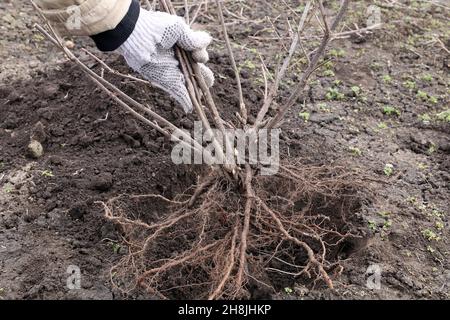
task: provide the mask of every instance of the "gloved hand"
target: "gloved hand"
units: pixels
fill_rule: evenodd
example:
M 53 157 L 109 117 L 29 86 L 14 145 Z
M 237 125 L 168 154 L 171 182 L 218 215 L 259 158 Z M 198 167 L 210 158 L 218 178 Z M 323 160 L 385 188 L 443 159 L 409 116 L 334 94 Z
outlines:
M 179 63 L 175 57 L 173 46 L 177 45 L 181 48 L 188 51 L 192 51 L 193 59 L 198 62 L 206 83 L 210 88 L 214 83 L 214 76 L 212 71 L 204 65 L 209 59 L 206 49 L 212 39 L 206 32 L 198 31 L 194 31 L 186 24 L 182 18 L 162 12 L 155 12 L 142 9 L 134 30 L 126 42 L 121 45 L 117 51 L 122 54 L 130 67 L 140 74 L 154 85 L 159 87 L 171 95 L 174 99 L 180 103 L 186 113 L 192 112 L 193 106 L 186 87 L 184 76 L 179 67 Z

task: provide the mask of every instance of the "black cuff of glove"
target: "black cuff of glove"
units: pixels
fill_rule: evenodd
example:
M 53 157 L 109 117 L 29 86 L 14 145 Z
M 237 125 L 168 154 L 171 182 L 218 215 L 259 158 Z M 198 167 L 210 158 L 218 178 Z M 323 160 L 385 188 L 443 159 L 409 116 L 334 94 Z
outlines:
M 140 5 L 138 0 L 132 0 L 129 10 L 125 16 L 115 29 L 106 31 L 96 35 L 91 36 L 95 43 L 98 49 L 105 52 L 113 51 L 117 49 L 127 40 L 134 30 L 140 13 Z

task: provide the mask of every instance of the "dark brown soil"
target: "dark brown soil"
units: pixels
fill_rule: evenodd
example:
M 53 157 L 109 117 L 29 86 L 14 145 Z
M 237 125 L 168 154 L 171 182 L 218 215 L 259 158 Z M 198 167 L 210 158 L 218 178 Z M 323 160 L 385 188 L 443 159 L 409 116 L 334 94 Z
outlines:
M 344 268 L 342 275 L 336 278 L 336 291 L 318 287 L 313 289 L 307 281 L 273 277 L 270 281 L 280 292 L 272 298 L 320 298 L 343 299 L 378 298 L 448 298 L 450 293 L 449 234 L 448 218 L 450 199 L 450 124 L 434 117 L 448 108 L 449 78 L 448 55 L 442 50 L 424 45 L 429 29 L 439 32 L 440 28 L 426 25 L 427 18 L 443 23 L 443 12 L 432 7 L 421 13 L 415 11 L 409 14 L 418 22 L 393 24 L 373 35 L 340 40 L 332 44 L 335 49 L 344 49 L 345 55 L 333 58 L 335 77 L 324 76 L 321 69 L 304 102 L 292 111 L 283 127 L 282 153 L 318 165 L 344 163 L 361 168 L 376 181 L 385 179 L 388 183 L 367 182 L 378 192 L 367 196 L 372 201 L 355 208 L 352 228 L 362 234 L 364 239 L 346 243 L 340 250 Z M 111 285 L 109 269 L 127 252 L 120 231 L 103 217 L 103 209 L 97 202 L 122 194 L 143 194 L 156 193 L 171 198 L 196 184 L 201 173 L 198 167 L 173 165 L 170 158 L 171 144 L 155 132 L 132 119 L 89 82 L 77 68 L 67 62 L 51 66 L 52 71 L 31 72 L 31 79 L 1 80 L 0 94 L 0 299 L 97 299 L 152 298 L 143 292 L 135 292 L 129 296 L 123 295 Z M 211 66 L 219 77 L 213 92 L 222 111 L 231 119 L 237 104 L 232 72 L 221 43 L 213 47 Z M 190 130 L 194 116 L 185 117 L 172 101 L 157 90 L 115 79 L 115 83 L 178 125 Z M 261 104 L 262 81 L 257 57 L 252 50 L 237 50 L 243 76 L 246 102 L 255 109 Z M 260 26 L 241 28 L 232 26 L 230 32 L 234 42 L 260 50 L 266 44 L 249 36 L 270 34 L 259 33 Z M 381 291 L 366 288 L 367 268 L 376 263 L 382 270 Z M 81 290 L 69 290 L 66 285 L 69 265 L 77 265 L 82 271 Z M 44 156 L 38 159 L 32 159 L 26 149 L 32 135 L 44 146 Z M 166 209 L 156 202 L 145 205 L 142 213 L 154 218 Z M 347 20 L 362 25 L 364 7 L 361 3 Z M 279 8 L 260 5 L 268 10 L 244 11 L 255 16 L 275 15 Z M 345 95 L 338 101 L 325 98 L 330 87 L 337 87 Z M 438 103 L 417 99 L 418 89 L 438 98 Z M 382 112 L 387 104 L 400 111 L 400 116 L 389 116 Z M 393 174 L 387 178 L 384 172 L 385 164 L 394 164 Z M 404 87 L 404 81 L 413 79 L 417 87 L 412 90 Z M 124 69 L 122 60 L 111 56 L 108 61 Z M 277 46 L 261 51 L 268 57 L 273 56 Z M 354 94 L 353 86 L 361 87 L 361 95 Z M 432 121 L 422 121 L 423 114 L 430 114 Z M 432 74 L 432 80 L 423 80 L 423 74 Z M 392 12 L 390 18 L 397 18 L 400 13 Z M 211 32 L 216 32 L 215 26 L 209 26 Z M 205 16 L 199 22 L 208 22 Z

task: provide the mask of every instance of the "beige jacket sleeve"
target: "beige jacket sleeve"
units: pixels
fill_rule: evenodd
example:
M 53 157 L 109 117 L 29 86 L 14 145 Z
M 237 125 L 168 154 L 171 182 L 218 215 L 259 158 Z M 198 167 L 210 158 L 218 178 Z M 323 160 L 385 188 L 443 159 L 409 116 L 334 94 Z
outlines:
M 43 13 L 63 35 L 94 35 L 106 31 L 114 29 L 120 23 L 127 13 L 132 0 L 35 0 L 36 4 L 41 8 Z

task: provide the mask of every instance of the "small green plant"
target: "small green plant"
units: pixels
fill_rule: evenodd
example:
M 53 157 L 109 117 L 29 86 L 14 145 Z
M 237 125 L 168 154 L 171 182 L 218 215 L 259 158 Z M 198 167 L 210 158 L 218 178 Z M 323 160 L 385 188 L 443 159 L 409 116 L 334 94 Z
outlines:
M 418 209 L 423 212 L 426 212 L 427 208 L 427 206 L 425 204 L 421 204 L 417 206 Z
M 310 118 L 310 113 L 308 112 L 301 112 L 299 113 L 299 117 L 300 117 L 306 122 L 308 122 Z
M 371 220 L 372 221 L 368 221 L 368 226 L 371 231 L 375 231 L 377 230 L 377 226 L 376 222 Z
M 349 149 L 349 150 L 353 156 L 361 157 L 360 156 L 362 155 L 362 151 L 357 147 L 350 146 Z
M 388 218 L 391 216 L 391 212 L 386 211 L 382 211 L 378 213 L 384 220 L 383 224 L 381 229 L 384 231 L 388 231 L 390 227 L 391 227 L 393 222 L 392 221 L 392 220 Z
M 420 90 L 418 90 L 416 97 L 421 100 L 423 101 L 427 101 L 433 104 L 437 104 L 438 102 L 438 98 L 434 96 L 432 96 L 425 92 Z
M 383 113 L 389 116 L 395 115 L 396 116 L 400 116 L 401 114 L 401 112 L 397 109 L 395 107 L 389 106 L 384 106 L 383 109 Z
M 426 230 L 422 230 L 422 235 L 429 241 L 439 241 L 441 238 L 433 231 L 429 229 L 424 229 Z
M 383 122 L 382 122 L 377 125 L 378 129 L 379 129 L 383 130 L 388 128 L 387 124 Z
M 434 96 L 429 96 L 428 99 L 429 102 L 433 104 L 437 104 L 438 102 L 438 98 Z
M 428 166 L 426 164 L 422 163 L 418 163 L 418 169 L 423 171 L 424 170 L 428 169 Z
M 426 101 L 428 98 L 428 94 L 426 92 L 419 90 L 418 91 L 416 96 L 418 96 L 416 97 L 423 101 Z
M 121 247 L 119 243 L 111 242 L 113 243 L 111 243 L 114 254 L 118 254 L 120 251 Z
M 383 229 L 385 230 L 388 230 L 392 225 L 392 220 L 389 219 L 385 220 L 385 221 L 383 225 Z
M 305 7 L 304 5 L 299 5 L 298 7 L 293 10 L 296 11 L 298 13 L 302 13 L 304 11 Z
M 255 70 L 256 69 L 256 65 L 250 60 L 246 60 L 244 63 L 244 67 L 245 67 L 251 70 Z
M 52 171 L 48 170 L 44 170 L 43 172 L 42 170 L 42 176 L 47 177 L 54 177 L 54 175 Z
M 419 115 L 419 119 L 425 124 L 429 124 L 432 120 L 431 116 L 430 115 L 426 113 L 426 114 Z
M 324 68 L 329 70 L 334 68 L 334 64 L 333 62 L 329 60 L 330 61 L 326 61 L 323 65 Z
M 424 81 L 429 82 L 433 81 L 433 79 L 432 75 L 428 74 L 425 74 L 420 78 Z
M 450 109 L 449 109 L 447 110 L 446 110 L 436 115 L 436 116 L 439 121 L 443 121 L 448 122 L 450 123 Z
M 293 289 L 289 288 L 290 287 L 285 287 L 284 289 L 285 293 L 289 295 L 293 293 Z
M 10 193 L 14 190 L 13 189 L 12 185 L 8 184 L 9 185 L 5 185 L 4 188 L 4 192 L 6 193 Z
M 351 90 L 354 96 L 358 97 L 361 93 L 361 88 L 358 86 L 353 86 L 352 85 Z
M 414 90 L 416 87 L 416 82 L 411 80 L 407 80 L 403 82 L 404 87 L 405 87 L 410 90 Z
M 389 177 L 393 174 L 394 170 L 394 168 L 393 164 L 387 163 L 389 164 L 386 164 L 383 170 L 384 174 Z
M 436 209 L 433 209 L 431 213 L 432 216 L 437 218 L 441 219 L 445 217 L 445 213 L 440 211 Z
M 384 75 L 382 79 L 383 79 L 383 82 L 388 84 L 392 83 L 393 80 L 391 76 L 389 75 Z
M 327 69 L 327 70 L 324 71 L 323 74 L 324 77 L 334 77 L 335 75 L 334 71 L 332 70 Z
M 345 55 L 345 51 L 342 49 L 333 49 L 331 50 L 330 50 L 329 54 L 334 57 L 337 58 L 346 56 Z
M 415 46 L 416 42 L 416 37 L 411 35 L 409 37 L 408 35 L 407 43 L 412 46 Z
M 427 247 L 427 251 L 431 253 L 434 253 L 435 251 L 435 250 L 432 246 L 428 245 Z
M 326 103 L 319 103 L 318 106 L 319 109 L 326 112 L 331 112 L 331 110 L 329 106 L 328 107 Z
M 437 222 L 436 223 L 436 228 L 439 232 L 440 231 L 444 229 L 444 225 L 443 222 L 439 221 Z
M 334 100 L 338 101 L 339 100 L 343 100 L 345 96 L 344 95 L 343 93 L 339 92 L 340 91 L 336 88 L 329 88 L 327 93 L 326 95 L 326 99 L 329 100 Z

